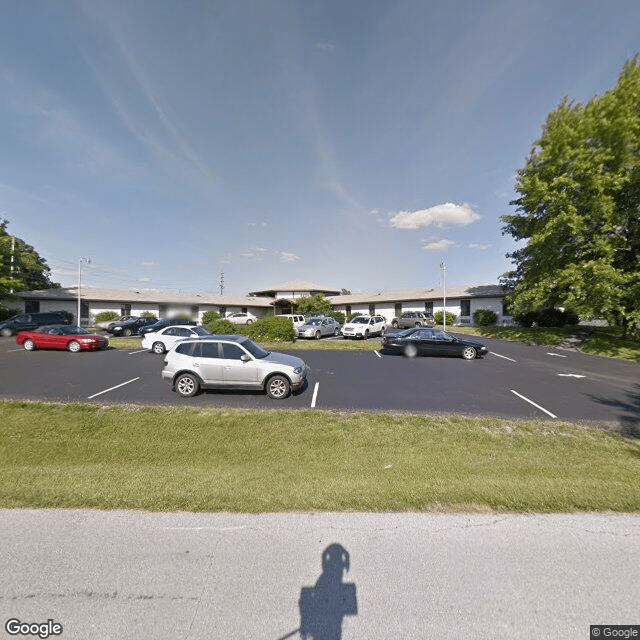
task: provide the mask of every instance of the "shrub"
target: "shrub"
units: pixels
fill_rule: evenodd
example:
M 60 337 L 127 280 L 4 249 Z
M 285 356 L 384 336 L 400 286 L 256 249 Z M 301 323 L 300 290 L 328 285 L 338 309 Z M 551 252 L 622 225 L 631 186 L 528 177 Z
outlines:
M 479 309 L 474 312 L 473 317 L 474 323 L 479 326 L 489 326 L 494 325 L 497 321 L 497 315 L 494 311 L 485 309 Z
M 209 310 L 204 313 L 201 321 L 202 325 L 206 327 L 209 323 L 210 324 L 216 320 L 219 320 L 221 317 L 219 313 L 213 310 Z
M 66 319 L 69 324 L 75 321 L 75 315 L 70 312 L 66 310 L 61 310 L 60 313 L 64 314 L 64 315 Z
M 448 326 L 452 326 L 456 320 L 457 316 L 451 312 L 446 312 L 446 322 Z M 436 324 L 441 325 L 443 324 L 443 311 L 437 311 L 434 315 L 434 319 Z
M 149 311 L 145 311 L 141 313 L 141 317 L 146 318 L 157 320 L 157 316 L 153 313 Z
M 105 322 L 110 321 L 115 319 L 119 315 L 114 311 L 105 311 L 99 313 L 95 315 L 94 320 L 95 323 L 101 322 Z
M 341 325 L 345 323 L 345 314 L 339 311 L 332 311 L 327 314 L 327 315 L 335 319 Z
M 346 322 L 351 322 L 352 319 L 356 317 L 363 314 L 361 313 L 363 312 L 351 312 L 346 318 Z
M 242 332 L 252 339 L 258 341 L 289 342 L 293 342 L 294 338 L 294 326 L 290 319 L 276 316 L 265 316 L 246 326 L 246 331 Z
M 2 307 L 0 307 L 0 321 L 2 321 L 12 317 L 22 312 L 19 311 L 21 310 L 15 309 L 10 309 Z
M 521 313 L 514 316 L 514 319 L 521 325 L 525 327 L 539 326 L 540 327 L 562 327 L 566 325 L 576 325 L 579 321 L 578 315 L 572 310 L 563 310 L 551 307 L 538 310 Z
M 242 329 L 243 325 L 234 324 L 228 320 L 222 319 L 215 319 L 211 322 L 205 323 L 203 318 L 203 325 L 206 329 L 208 331 L 213 334 L 236 334 L 243 333 Z

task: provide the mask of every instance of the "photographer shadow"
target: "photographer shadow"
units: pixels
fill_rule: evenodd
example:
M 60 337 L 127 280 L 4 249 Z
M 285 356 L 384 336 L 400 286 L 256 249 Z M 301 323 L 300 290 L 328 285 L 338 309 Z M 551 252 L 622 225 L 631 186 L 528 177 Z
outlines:
M 355 583 L 343 583 L 343 574 L 349 570 L 349 552 L 340 545 L 335 543 L 328 546 L 322 554 L 322 573 L 313 587 L 302 587 L 299 600 L 300 620 L 300 628 L 279 639 L 284 640 L 298 633 L 303 640 L 342 640 L 342 624 L 345 616 L 355 616 L 358 612 Z

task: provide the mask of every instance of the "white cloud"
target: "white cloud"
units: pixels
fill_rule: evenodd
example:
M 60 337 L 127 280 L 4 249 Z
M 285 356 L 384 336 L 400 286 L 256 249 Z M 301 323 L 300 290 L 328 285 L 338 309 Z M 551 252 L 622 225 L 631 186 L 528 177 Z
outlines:
M 430 208 L 416 211 L 401 211 L 392 215 L 390 222 L 393 227 L 404 229 L 417 229 L 421 227 L 434 226 L 438 227 L 451 226 L 466 226 L 471 224 L 480 220 L 481 216 L 476 212 L 467 204 L 444 203 Z
M 430 251 L 443 251 L 447 250 L 456 246 L 456 242 L 452 240 L 444 239 L 439 240 L 431 242 L 423 246 L 423 250 Z
M 472 249 L 481 250 L 483 251 L 488 249 L 489 245 L 478 243 L 468 243 L 468 248 Z
M 158 262 L 150 261 L 144 261 L 140 263 L 142 267 L 151 268 L 160 266 Z
M 151 278 L 147 277 L 142 277 L 138 279 L 138 282 L 151 282 Z
M 285 252 L 281 250 L 278 254 L 280 262 L 295 262 L 301 259 L 300 258 L 300 257 L 294 254 Z

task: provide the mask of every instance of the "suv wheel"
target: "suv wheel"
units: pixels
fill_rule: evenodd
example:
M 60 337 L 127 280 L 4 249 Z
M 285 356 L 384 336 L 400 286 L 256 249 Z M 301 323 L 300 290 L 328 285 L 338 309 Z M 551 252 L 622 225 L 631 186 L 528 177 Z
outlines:
M 193 374 L 187 373 L 182 373 L 176 379 L 174 385 L 176 392 L 183 397 L 193 397 L 199 390 L 199 383 L 197 379 Z
M 394 328 L 398 328 L 399 325 L 397 320 L 393 320 L 392 323 L 392 327 Z
M 273 375 L 268 381 L 266 385 L 266 392 L 269 397 L 273 399 L 284 399 L 289 395 L 290 389 L 290 384 L 287 378 L 282 375 Z

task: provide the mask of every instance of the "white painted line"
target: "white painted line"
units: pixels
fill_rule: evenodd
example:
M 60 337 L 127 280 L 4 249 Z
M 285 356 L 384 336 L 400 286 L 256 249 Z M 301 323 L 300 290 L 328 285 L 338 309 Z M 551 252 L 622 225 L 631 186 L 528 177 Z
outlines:
M 508 357 L 498 354 L 494 352 L 489 352 L 490 354 L 495 356 L 501 358 L 508 360 L 515 363 L 517 361 Z
M 319 382 L 315 382 L 314 390 L 311 403 L 311 408 L 315 408 L 316 404 L 317 397 L 319 385 Z
M 139 353 L 146 353 L 150 350 L 144 349 L 140 350 L 139 350 L 132 352 L 128 352 L 127 355 L 131 355 Z
M 581 378 L 585 378 L 586 376 L 578 374 L 563 374 L 559 373 L 558 376 L 565 377 Z
M 380 358 L 382 358 L 382 355 L 376 350 L 374 350 L 374 353 Z
M 108 392 L 110 391 L 126 385 L 130 383 L 139 379 L 141 378 L 137 377 L 120 384 L 104 390 L 88 397 L 87 399 L 91 399 Z
M 13 350 L 9 350 L 5 353 L 9 353 L 21 351 L 26 351 L 23 349 L 11 349 Z
M 568 357 L 566 355 L 558 354 L 550 352 L 547 352 L 547 356 L 548 355 L 556 357 L 560 357 L 564 358 Z
M 511 390 L 511 392 L 525 401 L 542 411 L 548 415 L 553 418 L 557 418 L 557 416 L 542 407 L 524 396 L 513 390 Z

